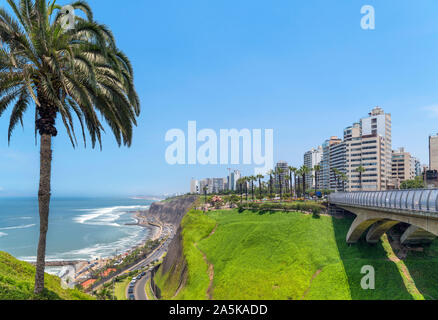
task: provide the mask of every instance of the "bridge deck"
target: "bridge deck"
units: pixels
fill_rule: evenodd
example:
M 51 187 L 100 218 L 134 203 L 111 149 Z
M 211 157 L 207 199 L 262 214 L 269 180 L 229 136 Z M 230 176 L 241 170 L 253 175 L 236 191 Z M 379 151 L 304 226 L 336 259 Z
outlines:
M 345 193 L 341 192 L 332 194 L 329 197 L 329 202 L 336 205 L 341 205 L 355 207 L 361 207 L 374 208 L 386 211 L 397 212 L 402 212 L 414 214 L 430 213 L 434 214 L 438 214 L 438 189 L 424 189 L 420 190 L 399 190 L 370 192 L 357 192 Z

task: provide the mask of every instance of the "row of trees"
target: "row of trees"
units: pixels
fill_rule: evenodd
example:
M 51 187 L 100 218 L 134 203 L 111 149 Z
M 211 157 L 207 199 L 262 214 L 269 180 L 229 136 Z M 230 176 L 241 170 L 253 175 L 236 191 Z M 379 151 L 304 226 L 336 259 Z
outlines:
M 260 199 L 267 193 L 270 197 L 278 193 L 282 199 L 285 192 L 289 192 L 291 198 L 296 197 L 305 197 L 308 193 L 307 188 L 306 179 L 310 177 L 315 178 L 314 193 L 317 194 L 320 176 L 319 174 L 322 169 L 320 165 L 316 165 L 313 169 L 303 166 L 299 169 L 291 166 L 286 170 L 279 168 L 269 171 L 267 175 L 268 180 L 267 182 L 263 181 L 266 177 L 262 175 L 243 177 L 237 181 L 238 191 L 242 196 L 245 192 L 248 201 L 248 194 L 251 192 L 253 200 L 255 197 L 255 188 L 258 189 Z M 336 168 L 333 168 L 332 171 L 334 175 L 336 183 L 336 189 L 345 191 L 347 181 L 349 181 L 347 175 Z M 360 189 L 362 191 L 362 178 L 363 174 L 367 170 L 361 166 L 354 171 L 358 173 Z M 312 170 L 316 175 L 311 175 Z M 258 183 L 258 188 L 257 188 L 256 183 Z
M 250 191 L 254 201 L 255 195 L 256 183 L 258 183 L 259 198 L 263 198 L 263 195 L 266 194 L 271 197 L 278 193 L 282 200 L 285 193 L 290 193 L 290 197 L 305 197 L 306 191 L 306 178 L 311 174 L 311 169 L 303 165 L 300 169 L 290 166 L 287 171 L 281 168 L 277 168 L 274 170 L 269 171 L 266 177 L 268 181 L 261 181 L 266 178 L 262 174 L 256 176 L 242 177 L 237 181 L 238 189 L 242 198 L 244 193 L 246 194 L 246 200 L 248 200 L 248 195 Z M 321 170 L 321 166 L 316 166 L 312 169 L 316 172 L 316 177 L 318 176 L 318 172 Z

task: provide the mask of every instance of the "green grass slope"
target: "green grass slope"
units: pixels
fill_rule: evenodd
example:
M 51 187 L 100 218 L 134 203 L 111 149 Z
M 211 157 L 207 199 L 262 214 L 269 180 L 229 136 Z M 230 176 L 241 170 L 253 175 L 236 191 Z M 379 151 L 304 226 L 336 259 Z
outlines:
M 298 213 L 287 213 L 279 212 L 262 214 L 255 212 L 219 211 L 211 212 L 207 216 L 199 212 L 191 211 L 183 220 L 183 236 L 184 254 L 187 262 L 189 273 L 186 285 L 175 296 L 176 285 L 163 280 L 169 275 L 158 276 L 157 283 L 160 288 L 164 299 L 206 299 L 209 283 L 208 266 L 203 258 L 202 251 L 214 266 L 213 299 L 217 300 L 230 299 L 244 299 L 319 300 L 333 299 L 344 300 L 354 299 L 389 300 L 419 298 L 408 290 L 403 280 L 403 274 L 389 258 L 389 254 L 381 244 L 373 246 L 363 242 L 349 247 L 344 239 L 353 220 L 347 219 L 340 220 L 325 216 L 318 218 Z M 437 282 L 433 270 L 438 262 L 437 258 L 428 256 L 411 257 L 405 262 L 420 292 L 425 288 L 429 291 L 427 298 L 437 296 L 437 287 L 429 281 Z M 362 290 L 361 281 L 364 276 L 361 272 L 362 267 L 367 265 L 374 266 L 376 274 L 376 290 Z M 217 224 L 217 229 L 213 235 L 208 236 Z
M 28 263 L 20 261 L 8 254 L 0 251 L 0 300 L 27 300 L 31 299 L 52 300 L 90 300 L 92 297 L 77 290 L 66 289 L 62 289 L 59 278 L 48 274 L 45 277 L 45 292 L 40 296 L 35 296 L 33 292 L 35 272 L 35 267 Z

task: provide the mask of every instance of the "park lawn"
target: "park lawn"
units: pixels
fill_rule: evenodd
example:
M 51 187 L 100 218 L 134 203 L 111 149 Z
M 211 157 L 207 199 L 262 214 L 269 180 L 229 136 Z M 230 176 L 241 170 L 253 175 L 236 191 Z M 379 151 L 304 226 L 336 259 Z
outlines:
M 28 263 L 20 261 L 5 252 L 0 252 L 0 300 L 92 300 L 94 298 L 76 289 L 63 289 L 61 286 L 61 279 L 55 276 L 47 274 L 45 276 L 45 289 L 42 295 L 35 296 L 33 292 L 34 287 L 35 267 Z
M 169 286 L 162 280 L 170 275 L 158 276 L 157 283 L 162 290 L 163 299 L 205 299 L 209 281 L 207 273 L 207 265 L 200 250 L 205 253 L 208 259 L 214 266 L 214 281 L 213 300 L 237 299 L 322 300 L 369 300 L 409 300 L 414 298 L 407 290 L 399 270 L 394 262 L 388 260 L 388 254 L 381 244 L 372 246 L 363 242 L 350 246 L 345 241 L 348 230 L 352 222 L 352 219 L 337 219 L 327 216 L 316 217 L 300 213 L 286 212 L 264 213 L 245 211 L 239 214 L 237 210 L 212 211 L 206 215 L 192 210 L 183 220 L 183 240 L 184 254 L 188 265 L 189 275 L 185 286 L 176 297 L 174 295 L 177 285 Z M 376 274 L 376 290 L 362 290 L 361 281 L 364 276 L 361 272 L 362 266 L 374 266 Z M 216 225 L 217 229 L 212 236 L 208 237 Z
M 121 281 L 116 282 L 115 285 L 115 295 L 118 301 L 119 300 L 127 300 L 126 294 L 127 288 L 128 287 L 131 280 L 131 277 L 127 277 Z

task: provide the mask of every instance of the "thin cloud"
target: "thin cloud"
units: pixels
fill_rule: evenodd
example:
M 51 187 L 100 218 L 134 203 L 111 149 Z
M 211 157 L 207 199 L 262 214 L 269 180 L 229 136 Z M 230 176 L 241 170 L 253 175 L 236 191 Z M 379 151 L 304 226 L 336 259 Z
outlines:
M 4 191 L 4 188 L 2 187 L 0 187 L 0 192 Z
M 428 106 L 422 108 L 422 110 L 427 111 L 429 114 L 429 116 L 438 118 L 438 104 L 434 105 Z

